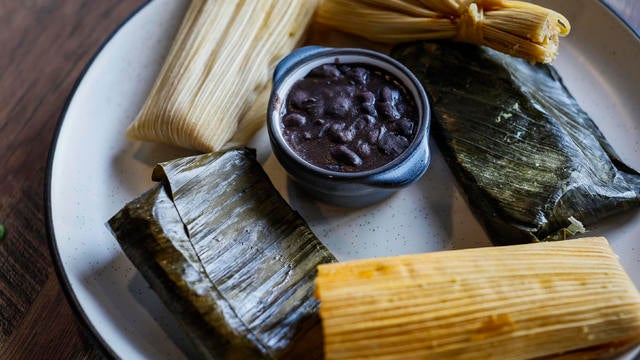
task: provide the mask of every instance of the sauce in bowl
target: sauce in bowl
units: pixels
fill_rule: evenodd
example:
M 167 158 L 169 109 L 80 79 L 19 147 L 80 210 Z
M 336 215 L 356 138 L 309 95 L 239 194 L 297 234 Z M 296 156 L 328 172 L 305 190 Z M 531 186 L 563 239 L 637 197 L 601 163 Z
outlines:
M 303 78 L 295 82 L 288 93 L 281 120 L 282 135 L 289 147 L 303 159 L 311 164 L 330 171 L 357 172 L 374 169 L 387 164 L 405 151 L 415 136 L 419 113 L 412 96 L 396 77 L 382 69 L 364 63 L 328 63 L 314 68 Z

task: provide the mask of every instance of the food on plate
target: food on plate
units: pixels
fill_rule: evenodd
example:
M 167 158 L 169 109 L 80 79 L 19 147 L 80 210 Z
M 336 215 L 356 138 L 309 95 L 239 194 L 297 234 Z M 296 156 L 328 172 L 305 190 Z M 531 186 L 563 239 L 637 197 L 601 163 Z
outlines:
M 431 113 L 427 96 L 421 84 L 406 67 L 383 53 L 360 48 L 336 48 L 317 46 L 306 46 L 296 50 L 280 61 L 274 72 L 274 83 L 267 114 L 267 130 L 273 154 L 296 186 L 323 202 L 345 207 L 364 207 L 380 201 L 390 196 L 396 191 L 418 180 L 427 170 L 430 159 L 428 140 Z M 397 84 L 390 85 L 396 80 L 384 84 L 373 69 L 383 70 L 397 80 Z M 332 83 L 336 88 L 319 87 L 326 82 Z M 401 93 L 411 97 L 399 102 Z M 354 97 L 334 98 L 351 93 Z M 367 87 L 368 82 L 380 88 Z M 407 111 L 409 103 L 414 109 Z
M 249 109 L 239 122 L 238 127 L 232 138 L 222 147 L 222 150 L 247 145 L 257 132 L 264 126 L 269 99 L 272 87 L 268 85 L 258 96 Z
M 320 358 L 322 349 L 317 300 L 312 296 L 317 264 L 335 261 L 334 257 L 314 235 L 300 216 L 289 207 L 281 197 L 249 150 L 235 149 L 222 153 L 208 154 L 179 159 L 160 164 L 155 168 L 153 177 L 162 183 L 128 204 L 108 222 L 125 253 L 184 327 L 205 358 L 276 358 L 302 351 L 306 358 Z
M 483 223 L 494 243 L 503 244 L 566 238 L 607 216 L 640 206 L 640 174 L 622 161 L 593 121 L 566 89 L 557 71 L 551 66 L 542 64 L 534 65 L 487 48 L 467 44 L 419 42 L 397 46 L 391 54 L 413 70 L 431 97 L 433 113 L 433 135 L 451 170 L 466 193 L 470 204 Z
M 412 95 L 394 75 L 380 68 L 360 63 L 326 63 L 313 68 L 307 75 L 294 83 L 287 95 L 285 109 L 280 123 L 282 134 L 289 147 L 309 163 L 327 170 L 346 172 L 356 172 L 374 169 L 390 162 L 408 148 L 415 135 L 418 123 L 419 112 Z
M 501 0 L 478 1 L 456 0 L 393 0 L 322 0 L 319 5 L 317 21 L 345 32 L 357 35 L 372 40 L 394 44 L 410 41 L 422 40 L 448 39 L 488 46 L 499 51 L 535 62 L 550 63 L 558 56 L 559 37 L 568 35 L 570 31 L 570 23 L 562 14 L 546 8 L 523 1 Z
M 600 237 L 520 245 L 447 251 L 319 265 L 316 283 L 316 295 L 320 300 L 320 313 L 324 336 L 325 355 L 327 359 L 352 359 L 361 358 L 380 359 L 403 358 L 446 359 L 550 359 L 592 359 L 625 351 L 640 343 L 640 294 L 620 264 L 605 238 Z
M 150 93 L 138 115 L 125 133 L 132 139 L 165 143 L 206 152 L 219 150 L 235 133 L 240 120 L 269 81 L 276 62 L 287 54 L 299 43 L 316 8 L 316 2 L 304 0 L 282 1 L 275 0 L 255 1 L 233 0 L 228 1 L 192 0 L 168 55 Z M 247 131 L 254 131 L 255 127 L 248 126 Z

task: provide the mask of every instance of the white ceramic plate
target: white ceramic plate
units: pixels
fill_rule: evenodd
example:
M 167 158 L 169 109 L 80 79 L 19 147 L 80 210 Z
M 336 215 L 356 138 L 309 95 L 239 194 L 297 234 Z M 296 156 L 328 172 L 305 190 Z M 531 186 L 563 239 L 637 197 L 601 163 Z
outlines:
M 52 145 L 47 186 L 49 226 L 53 254 L 63 286 L 77 312 L 111 354 L 126 359 L 186 358 L 191 354 L 187 342 L 172 316 L 121 251 L 103 223 L 128 202 L 151 186 L 150 173 L 154 163 L 189 154 L 183 151 L 162 146 L 130 142 L 124 137 L 124 130 L 134 117 L 150 88 L 186 8 L 187 0 L 155 0 L 144 6 L 122 25 L 104 45 L 81 77 L 60 120 L 57 138 Z M 270 154 L 263 134 L 258 134 L 255 144 L 275 185 L 308 222 L 319 237 L 341 260 L 348 259 L 490 245 L 481 227 L 472 216 L 446 165 L 435 147 L 432 164 L 427 174 L 417 183 L 380 204 L 359 210 L 344 210 L 311 202 L 289 187 L 282 170 Z M 581 104 L 593 117 L 624 160 L 640 170 L 640 71 L 637 66 L 640 55 L 640 39 L 598 0 L 569 0 L 560 2 L 546 1 L 570 18 L 573 28 L 570 37 L 562 41 L 561 53 L 556 64 L 567 85 Z M 606 234 L 636 285 L 640 287 L 640 244 L 636 241 L 640 230 L 640 211 L 633 211 L 604 223 L 591 231 L 592 235 Z

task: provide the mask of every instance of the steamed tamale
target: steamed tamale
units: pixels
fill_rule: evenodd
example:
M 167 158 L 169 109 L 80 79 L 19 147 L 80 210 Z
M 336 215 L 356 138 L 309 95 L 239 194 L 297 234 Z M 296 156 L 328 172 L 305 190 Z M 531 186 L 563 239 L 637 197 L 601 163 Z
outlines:
M 321 341 L 317 311 L 318 304 L 312 295 L 317 264 L 335 261 L 334 257 L 314 235 L 300 216 L 289 207 L 274 188 L 250 151 L 234 149 L 224 153 L 209 154 L 179 159 L 157 165 L 153 178 L 163 183 L 128 204 L 108 222 L 127 255 L 167 306 L 174 312 L 205 357 L 210 358 L 270 358 L 295 357 L 296 351 L 304 351 L 305 357 L 321 358 Z
M 467 194 L 470 204 L 485 225 L 492 240 L 499 244 L 563 238 L 608 216 L 640 205 L 640 174 L 622 161 L 593 121 L 567 90 L 554 66 L 532 63 L 502 54 L 487 48 L 464 44 L 419 42 L 400 45 L 391 52 L 393 56 L 403 62 L 416 74 L 431 97 L 433 114 L 433 135 L 453 173 Z
M 218 151 L 236 134 L 235 140 L 245 141 L 259 128 L 243 120 L 256 98 L 269 82 L 277 62 L 295 48 L 302 39 L 316 7 L 316 0 L 291 0 L 287 1 L 267 0 L 258 1 L 244 0 L 192 0 L 189 6 L 166 59 L 147 98 L 135 120 L 127 129 L 126 134 L 131 139 L 165 143 L 205 152 Z
M 506 0 L 391 0 L 321 0 L 318 10 L 317 22 L 337 28 L 347 33 L 354 34 L 370 40 L 391 44 L 410 41 L 446 39 L 487 46 L 499 51 L 535 62 L 552 63 L 557 56 L 560 38 L 568 35 L 571 29 L 569 21 L 561 14 L 553 10 L 524 1 Z
M 613 356 L 640 344 L 640 295 L 604 238 L 586 238 L 573 240 L 509 246 L 447 251 L 319 265 L 315 291 L 321 302 L 320 309 L 327 359 L 528 359 L 596 359 Z

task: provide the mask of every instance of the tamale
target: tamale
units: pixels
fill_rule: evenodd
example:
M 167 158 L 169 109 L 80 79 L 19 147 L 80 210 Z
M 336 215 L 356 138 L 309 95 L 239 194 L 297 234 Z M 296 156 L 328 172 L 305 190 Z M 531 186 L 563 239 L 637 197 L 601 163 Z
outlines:
M 269 99 L 271 92 L 271 86 L 267 86 L 258 96 L 250 108 L 239 122 L 237 130 L 234 135 L 221 149 L 225 149 L 247 145 L 258 130 L 264 126 L 265 122 Z
M 126 131 L 126 135 L 132 139 L 165 143 L 205 152 L 218 151 L 236 132 L 239 123 L 258 95 L 269 84 L 275 64 L 299 44 L 312 18 L 316 5 L 315 0 L 292 0 L 288 1 L 270 0 L 255 1 L 245 0 L 192 0 L 188 8 L 168 55 L 146 100 L 136 118 Z M 250 138 L 251 132 L 256 130 L 256 126 L 245 126 L 241 138 Z
M 618 354 L 640 344 L 640 294 L 620 264 L 605 238 L 584 238 L 563 241 L 436 252 L 320 265 L 316 282 L 316 293 L 319 299 L 324 338 L 326 359 L 512 359 L 592 359 Z
M 109 225 L 127 255 L 167 306 L 174 313 L 205 358 L 282 358 L 303 350 L 306 358 L 322 358 L 317 300 L 313 296 L 313 282 L 318 264 L 335 261 L 334 257 L 314 235 L 300 216 L 289 207 L 276 190 L 249 150 L 234 149 L 226 152 L 183 158 L 160 164 L 154 170 L 154 178 L 162 183 L 128 204 L 109 221 Z
M 553 66 L 541 64 L 533 65 L 526 61 L 508 56 L 484 47 L 455 43 L 418 43 L 398 45 L 391 54 L 410 68 L 420 80 L 431 97 L 433 114 L 432 134 L 454 175 L 465 192 L 471 206 L 484 225 L 492 241 L 497 244 L 518 243 L 541 240 L 564 239 L 608 216 L 640 206 L 640 174 L 622 161 L 594 122 L 570 94 Z
M 376 41 L 392 44 L 409 41 L 447 39 L 488 46 L 496 50 L 534 62 L 550 63 L 554 61 L 557 55 L 559 46 L 559 37 L 567 36 L 571 28 L 569 21 L 561 14 L 553 10 L 524 1 L 506 0 L 390 0 L 320 0 L 317 21 L 336 28 L 342 31 Z

